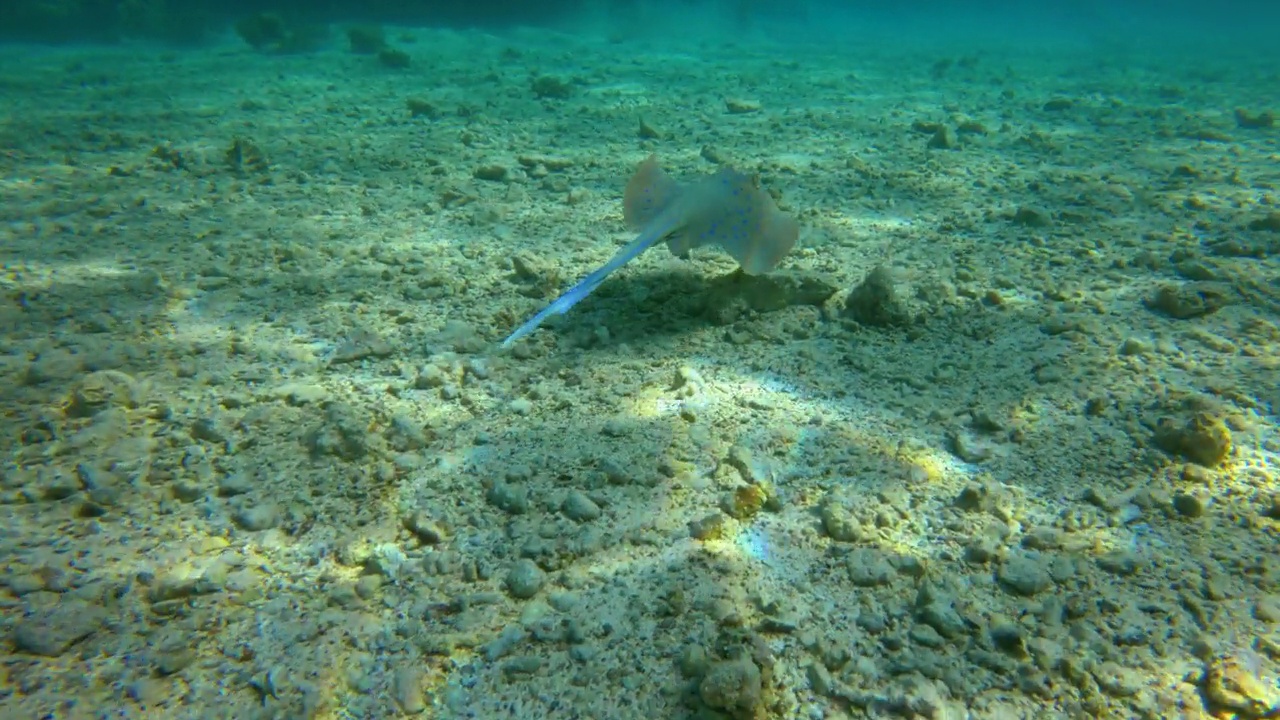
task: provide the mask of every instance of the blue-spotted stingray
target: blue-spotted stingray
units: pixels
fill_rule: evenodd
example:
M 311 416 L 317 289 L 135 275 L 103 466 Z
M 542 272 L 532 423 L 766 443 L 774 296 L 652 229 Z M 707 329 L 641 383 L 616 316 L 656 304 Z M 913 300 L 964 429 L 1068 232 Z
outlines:
M 563 314 L 589 295 L 613 272 L 663 239 L 674 256 L 686 257 L 692 249 L 717 244 L 737 261 L 743 272 L 751 276 L 770 272 L 796 244 L 799 228 L 797 221 L 781 211 L 768 193 L 756 186 L 748 175 L 725 166 L 715 173 L 683 186 L 668 176 L 651 154 L 639 167 L 626 186 L 624 198 L 624 220 L 639 234 L 602 266 L 588 275 L 513 332 L 502 344 L 507 347 L 536 329 L 550 316 Z

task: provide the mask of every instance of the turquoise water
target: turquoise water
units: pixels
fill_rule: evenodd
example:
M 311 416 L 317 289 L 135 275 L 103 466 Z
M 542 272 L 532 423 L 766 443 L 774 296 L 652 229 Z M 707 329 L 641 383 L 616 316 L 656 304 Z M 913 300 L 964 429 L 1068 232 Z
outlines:
M 178 39 L 164 18 L 5 25 L 8 33 L 62 44 L 0 46 L 0 424 L 0 584 L 3 717 L 326 718 L 1067 718 L 1268 717 L 1280 709 L 1276 550 L 1280 317 L 1277 60 L 1264 6 L 915 4 L 900 6 L 690 2 L 547 6 L 541 18 L 479 2 L 462 16 L 339 17 L 282 11 L 283 34 L 253 47 L 239 21 L 266 22 L 256 6 L 223 6 Z M 750 278 L 716 248 L 641 253 L 568 311 L 502 348 L 509 333 L 636 237 L 622 217 L 626 180 L 651 153 L 682 184 L 734 167 L 800 224 L 800 241 L 775 270 Z

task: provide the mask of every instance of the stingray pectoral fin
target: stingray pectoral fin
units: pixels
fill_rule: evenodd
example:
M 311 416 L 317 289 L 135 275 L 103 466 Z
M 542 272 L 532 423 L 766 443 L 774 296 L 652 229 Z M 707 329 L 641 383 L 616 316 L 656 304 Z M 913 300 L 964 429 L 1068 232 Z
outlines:
M 725 248 L 738 262 L 743 271 L 749 275 L 759 275 L 771 272 L 795 246 L 799 235 L 799 224 L 795 219 L 780 212 L 775 211 L 766 217 L 759 232 L 740 247 Z

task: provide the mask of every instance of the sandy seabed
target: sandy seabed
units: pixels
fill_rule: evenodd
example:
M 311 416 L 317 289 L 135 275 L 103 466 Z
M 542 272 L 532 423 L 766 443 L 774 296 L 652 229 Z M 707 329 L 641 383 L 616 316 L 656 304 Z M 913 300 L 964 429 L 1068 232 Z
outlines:
M 0 710 L 6 718 L 812 718 L 1262 718 L 1280 714 L 1280 432 L 1280 262 L 1275 64 L 1244 52 L 1126 52 L 1119 48 L 964 49 L 851 42 L 850 48 L 593 40 L 529 31 L 503 36 L 412 29 L 390 33 L 411 64 L 397 69 L 337 46 L 297 57 L 262 55 L 234 42 L 200 50 L 6 48 L 0 55 L 0 374 L 0 626 Z M 713 249 L 682 260 L 657 247 L 617 273 L 589 299 L 505 352 L 496 346 L 512 329 L 628 241 L 619 199 L 628 174 L 652 152 L 677 176 L 694 177 L 726 162 L 754 175 L 802 225 L 801 245 L 773 275 L 747 279 Z

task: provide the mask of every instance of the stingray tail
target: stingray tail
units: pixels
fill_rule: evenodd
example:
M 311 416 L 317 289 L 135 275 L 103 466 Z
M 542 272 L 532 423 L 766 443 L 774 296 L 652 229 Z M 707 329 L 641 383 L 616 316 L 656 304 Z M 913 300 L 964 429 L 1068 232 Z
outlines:
M 553 315 L 562 315 L 593 292 L 610 274 L 630 261 L 670 233 L 675 227 L 674 217 L 668 219 L 669 213 L 665 213 L 652 222 L 631 242 L 618 251 L 608 262 L 588 275 L 517 329 L 503 341 L 502 347 L 508 347 L 518 340 L 534 331 L 548 318 Z

